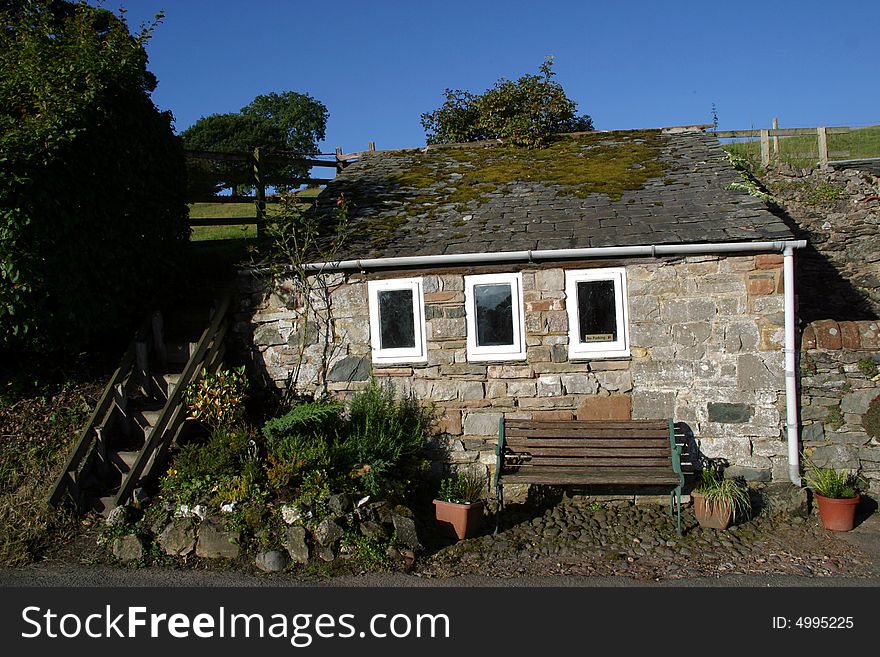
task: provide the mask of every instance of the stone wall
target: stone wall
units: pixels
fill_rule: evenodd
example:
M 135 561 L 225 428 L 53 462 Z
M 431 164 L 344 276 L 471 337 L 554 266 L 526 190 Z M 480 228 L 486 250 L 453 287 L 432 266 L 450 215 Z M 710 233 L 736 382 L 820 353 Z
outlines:
M 869 435 L 865 427 L 865 417 L 870 403 L 880 396 L 880 375 L 877 368 L 880 363 L 880 321 L 841 322 L 822 320 L 809 324 L 803 332 L 800 359 L 800 381 L 802 440 L 805 452 L 817 465 L 858 470 L 869 480 L 873 494 L 880 493 L 880 439 Z
M 290 385 L 307 394 L 329 392 L 342 397 L 367 384 L 370 375 L 435 403 L 439 411 L 438 446 L 448 451 L 451 463 L 493 467 L 499 418 L 586 419 L 673 418 L 688 425 L 708 456 L 725 456 L 749 480 L 767 481 L 787 478 L 786 445 L 783 437 L 784 377 L 781 255 L 770 255 L 566 263 L 566 269 L 624 265 L 627 271 L 631 358 L 569 361 L 563 266 L 512 266 L 505 271 L 522 271 L 528 358 L 523 362 L 475 363 L 466 360 L 463 271 L 327 274 L 307 296 L 288 280 L 275 281 L 271 290 L 251 276 L 244 276 L 239 332 L 250 350 L 255 368 L 274 386 Z M 366 280 L 381 276 L 389 278 L 423 276 L 426 308 L 428 361 L 420 365 L 378 366 L 371 364 Z M 468 274 L 494 270 L 473 268 Z
M 880 313 L 880 178 L 865 170 L 837 170 L 827 167 L 803 170 L 783 165 L 762 171 L 761 179 L 790 217 L 799 237 L 808 239 L 808 248 L 797 253 L 797 286 L 799 301 L 799 316 L 807 322 L 832 317 L 842 320 L 876 319 Z

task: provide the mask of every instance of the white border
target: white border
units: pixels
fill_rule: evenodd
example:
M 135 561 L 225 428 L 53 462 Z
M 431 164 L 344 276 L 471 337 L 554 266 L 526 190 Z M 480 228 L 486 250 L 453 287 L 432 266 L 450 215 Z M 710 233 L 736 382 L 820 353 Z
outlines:
M 584 270 L 565 270 L 565 279 L 566 305 L 569 324 L 569 359 L 626 357 L 630 355 L 626 270 L 622 268 L 600 268 Z M 618 329 L 618 339 L 613 341 L 590 343 L 583 343 L 579 341 L 577 282 L 608 280 L 614 281 L 616 318 Z
M 370 318 L 370 333 L 372 357 L 372 363 L 381 364 L 427 362 L 426 337 L 426 328 L 424 316 L 424 295 L 422 278 L 408 278 L 367 281 Z M 414 330 L 414 348 L 381 349 L 379 316 L 378 291 L 407 290 L 412 290 Z
M 522 278 L 522 273 L 509 273 L 507 274 L 492 274 L 468 276 L 464 276 L 465 298 L 465 309 L 467 332 L 467 357 L 468 361 L 521 360 L 526 359 L 526 346 L 523 305 Z M 512 300 L 513 344 L 507 345 L 479 346 L 476 343 L 477 332 L 475 323 L 476 317 L 473 291 L 474 285 L 484 285 L 486 284 L 507 284 L 511 286 Z

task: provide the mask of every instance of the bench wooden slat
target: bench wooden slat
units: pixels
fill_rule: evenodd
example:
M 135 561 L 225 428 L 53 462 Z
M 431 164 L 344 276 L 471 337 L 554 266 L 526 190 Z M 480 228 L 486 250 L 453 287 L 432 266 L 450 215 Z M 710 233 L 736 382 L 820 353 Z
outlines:
M 657 469 L 653 470 L 643 469 L 630 470 L 609 468 L 605 469 L 587 470 L 573 468 L 568 470 L 562 469 L 536 469 L 525 474 L 515 473 L 504 474 L 504 483 L 527 483 L 543 485 L 659 485 L 677 485 L 679 481 L 678 476 L 668 469 Z
M 545 437 L 562 438 L 605 439 L 646 439 L 655 438 L 668 440 L 668 429 L 604 429 L 594 428 L 587 430 L 573 427 L 552 428 L 508 429 L 506 434 L 510 437 L 518 437 L 541 438 Z
M 542 446 L 536 446 L 532 443 L 528 445 L 528 453 L 533 456 L 555 456 L 608 457 L 668 457 L 670 449 L 667 443 L 666 447 L 638 448 L 631 449 L 612 447 L 607 448 L 597 447 L 567 446 L 563 447 L 556 445 L 546 447 Z
M 663 439 L 656 438 L 646 439 L 611 439 L 555 438 L 550 437 L 532 438 L 520 436 L 506 437 L 505 443 L 514 447 L 586 447 L 610 449 L 641 448 L 669 448 L 669 442 L 668 437 Z
M 649 427 L 665 429 L 667 428 L 665 421 L 651 420 L 610 421 L 600 420 L 529 420 L 505 419 L 505 428 L 525 428 L 536 427 L 540 428 L 551 427 L 576 427 L 585 429 L 596 428 L 628 428 Z
M 555 467 L 570 466 L 593 467 L 614 466 L 619 467 L 622 462 L 621 458 L 598 458 L 594 457 L 588 458 L 544 457 L 523 457 L 527 459 L 521 463 L 511 464 L 510 467 L 523 467 L 534 466 Z M 625 462 L 631 467 L 672 466 L 670 457 L 662 458 L 652 458 L 630 457 Z

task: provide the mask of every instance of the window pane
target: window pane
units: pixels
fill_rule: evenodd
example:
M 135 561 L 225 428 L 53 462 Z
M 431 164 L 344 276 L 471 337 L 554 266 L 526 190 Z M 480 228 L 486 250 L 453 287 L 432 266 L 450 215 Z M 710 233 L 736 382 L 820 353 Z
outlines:
M 512 301 L 512 290 L 510 284 L 488 284 L 484 285 L 474 285 L 473 289 L 476 314 L 476 346 L 489 346 L 512 345 L 514 340 Z
M 415 348 L 415 331 L 413 309 L 413 291 L 408 290 L 384 290 L 378 292 L 378 303 L 381 349 Z
M 618 334 L 615 299 L 614 280 L 597 280 L 595 281 L 581 281 L 577 283 L 578 311 L 579 332 L 578 337 L 581 343 L 602 342 L 609 342 L 617 340 Z

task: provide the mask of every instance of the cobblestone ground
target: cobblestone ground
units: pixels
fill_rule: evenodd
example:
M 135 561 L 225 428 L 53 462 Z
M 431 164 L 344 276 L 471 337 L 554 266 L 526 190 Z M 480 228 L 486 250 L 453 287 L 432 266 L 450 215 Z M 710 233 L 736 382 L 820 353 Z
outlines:
M 564 501 L 537 516 L 523 512 L 505 513 L 505 530 L 496 535 L 488 534 L 444 547 L 422 561 L 417 573 L 423 577 L 448 577 L 472 573 L 496 577 L 514 577 L 554 575 L 609 576 L 620 575 L 652 581 L 723 575 L 795 575 L 811 577 L 845 576 L 849 577 L 870 576 L 873 571 L 871 559 L 865 553 L 822 527 L 814 516 L 806 518 L 766 514 L 738 523 L 725 531 L 699 528 L 690 508 L 682 509 L 682 537 L 677 536 L 674 522 L 660 506 L 599 506 L 572 499 Z

